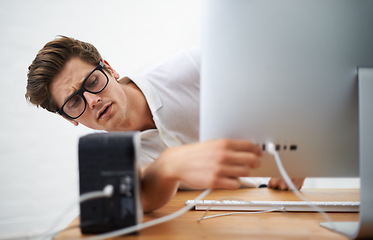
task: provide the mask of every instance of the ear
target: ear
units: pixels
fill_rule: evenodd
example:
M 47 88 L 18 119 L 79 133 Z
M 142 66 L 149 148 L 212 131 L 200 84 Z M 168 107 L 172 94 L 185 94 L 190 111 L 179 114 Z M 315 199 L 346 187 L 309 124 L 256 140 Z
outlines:
M 75 126 L 78 126 L 79 124 L 77 121 L 69 119 L 64 116 L 61 115 L 62 117 L 71 123 Z
M 119 75 L 110 65 L 106 60 L 103 60 L 103 62 L 107 68 L 109 70 L 116 80 L 118 80 L 120 76 Z

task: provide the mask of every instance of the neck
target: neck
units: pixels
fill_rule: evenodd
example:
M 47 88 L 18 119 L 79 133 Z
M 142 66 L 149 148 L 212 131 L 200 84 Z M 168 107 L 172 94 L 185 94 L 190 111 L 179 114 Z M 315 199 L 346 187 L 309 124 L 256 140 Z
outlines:
M 134 130 L 145 131 L 143 130 L 155 129 L 156 127 L 154 122 L 152 113 L 149 106 L 143 93 L 134 82 L 132 82 L 129 78 L 125 77 L 118 81 L 122 86 L 127 96 L 129 103 L 127 104 L 131 104 L 132 111 L 131 111 L 130 115 L 136 123 L 136 126 Z

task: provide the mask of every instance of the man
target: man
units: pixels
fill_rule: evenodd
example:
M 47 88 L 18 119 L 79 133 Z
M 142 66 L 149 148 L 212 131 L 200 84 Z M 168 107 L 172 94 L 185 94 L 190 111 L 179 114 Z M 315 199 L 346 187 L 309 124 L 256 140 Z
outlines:
M 260 164 L 261 149 L 253 143 L 245 141 L 223 139 L 200 143 L 198 141 L 199 113 L 199 52 L 194 50 L 182 52 L 148 69 L 144 73 L 119 80 L 119 74 L 101 56 L 95 47 L 88 43 L 65 37 L 59 37 L 43 46 L 29 68 L 26 98 L 32 103 L 60 115 L 75 125 L 82 124 L 93 129 L 111 131 L 142 131 L 142 150 L 140 160 L 142 167 L 142 202 L 144 211 L 151 211 L 164 205 L 171 199 L 180 186 L 196 189 L 214 188 L 235 189 L 240 187 L 240 178 L 249 176 L 251 168 L 257 168 Z M 269 187 L 287 189 L 286 183 L 279 179 L 274 179 L 269 182 Z M 303 185 L 303 179 L 294 181 L 299 189 Z

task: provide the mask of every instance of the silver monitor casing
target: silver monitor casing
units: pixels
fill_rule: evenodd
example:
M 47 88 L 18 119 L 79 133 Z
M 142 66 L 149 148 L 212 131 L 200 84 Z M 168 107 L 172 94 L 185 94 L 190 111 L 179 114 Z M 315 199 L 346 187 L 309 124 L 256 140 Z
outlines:
M 363 69 L 369 72 L 373 66 L 373 1 L 331 0 L 314 0 L 310 1 L 290 0 L 278 1 L 256 0 L 211 0 L 205 2 L 203 37 L 201 80 L 200 141 L 219 138 L 231 138 L 246 139 L 261 145 L 270 142 L 277 144 L 285 168 L 291 177 L 363 177 L 363 171 L 373 172 L 373 156 L 372 152 L 373 120 L 371 109 L 373 90 L 370 83 L 372 76 L 368 73 L 364 78 L 368 82 L 360 86 L 359 72 Z M 264 154 L 260 168 L 252 171 L 252 176 L 280 176 L 273 158 L 268 154 Z M 363 186 L 364 180 L 362 178 L 361 191 L 366 193 L 369 209 L 373 204 L 373 190 L 362 191 L 370 186 Z M 366 163 L 359 173 L 359 162 L 364 158 Z M 369 217 L 371 230 L 373 214 L 371 210 Z M 358 120 L 366 122 L 364 126 Z M 366 205 L 362 199 L 362 207 Z M 364 100 L 358 100 L 364 95 Z

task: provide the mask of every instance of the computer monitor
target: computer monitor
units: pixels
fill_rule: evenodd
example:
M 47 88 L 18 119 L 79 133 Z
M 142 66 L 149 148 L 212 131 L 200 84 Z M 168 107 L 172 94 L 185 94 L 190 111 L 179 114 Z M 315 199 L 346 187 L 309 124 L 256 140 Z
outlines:
M 266 142 L 273 142 L 277 147 L 285 168 L 291 177 L 363 177 L 362 171 L 373 172 L 373 151 L 373 114 L 372 110 L 373 98 L 373 1 L 369 0 L 356 1 L 350 0 L 284 0 L 280 1 L 260 0 L 208 0 L 204 6 L 204 17 L 201 78 L 200 137 L 202 141 L 219 138 L 231 138 L 246 139 L 265 147 Z M 280 176 L 272 156 L 265 153 L 260 168 L 251 171 L 252 176 Z M 359 162 L 363 158 L 368 159 L 366 168 L 359 173 Z M 373 208 L 373 192 L 369 190 L 370 200 L 368 208 Z M 373 213 L 371 209 L 369 225 L 373 225 Z M 369 187 L 373 182 L 372 177 L 368 176 Z M 361 191 L 363 192 L 363 182 L 362 178 Z M 372 229 L 369 234 L 373 235 Z

